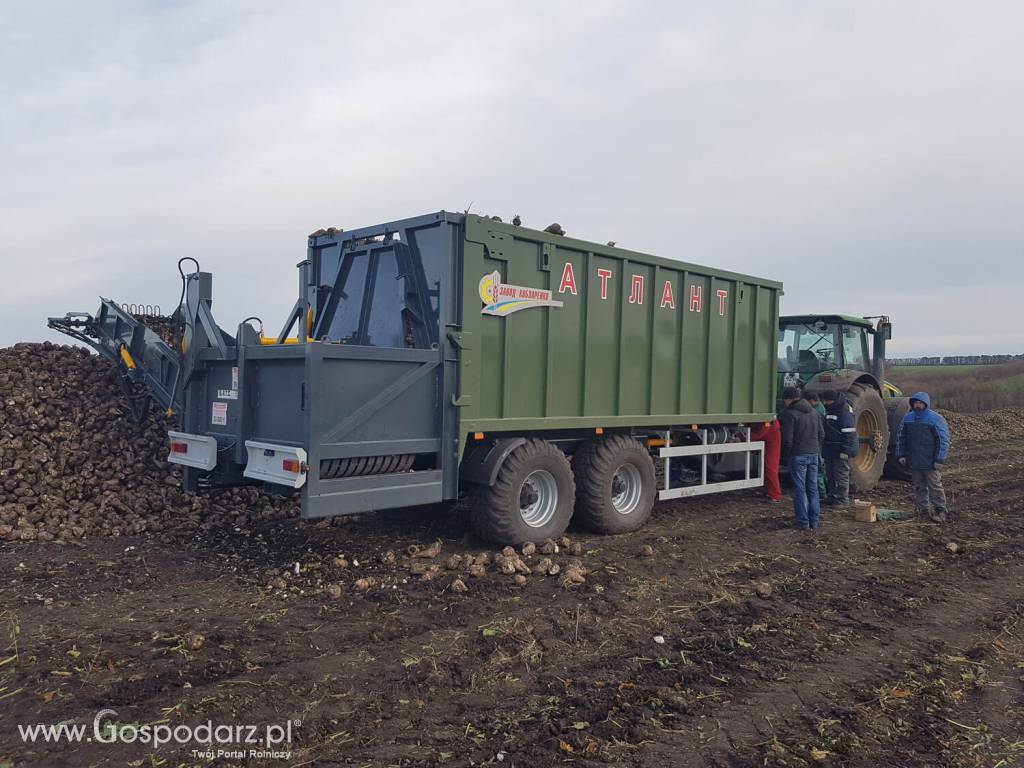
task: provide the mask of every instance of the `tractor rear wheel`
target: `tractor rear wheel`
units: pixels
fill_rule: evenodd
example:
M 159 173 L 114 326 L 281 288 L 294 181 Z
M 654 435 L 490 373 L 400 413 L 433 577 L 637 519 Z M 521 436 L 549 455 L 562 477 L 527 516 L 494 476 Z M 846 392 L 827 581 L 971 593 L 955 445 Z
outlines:
M 653 462 L 647 448 L 637 440 L 627 435 L 614 435 L 586 443 L 576 451 L 572 460 L 577 492 L 575 521 L 588 529 L 607 534 L 625 533 L 639 529 L 649 518 L 656 494 L 656 480 Z
M 895 449 L 898 432 L 903 416 L 910 411 L 909 397 L 901 397 L 897 398 L 889 398 L 885 400 L 889 430 L 889 448 L 884 471 L 887 478 L 908 481 L 912 479 L 910 470 L 906 467 L 900 465 L 895 455 Z
M 572 517 L 575 492 L 574 479 L 568 458 L 557 446 L 542 439 L 530 439 L 511 452 L 502 465 L 493 486 L 478 486 L 471 495 L 471 519 L 478 537 L 496 544 L 515 545 L 557 537 L 565 531 Z
M 857 456 L 850 460 L 851 487 L 860 492 L 870 491 L 875 487 L 882 475 L 885 466 L 889 441 L 889 429 L 886 408 L 879 393 L 869 385 L 854 383 L 846 393 L 853 410 L 859 445 Z

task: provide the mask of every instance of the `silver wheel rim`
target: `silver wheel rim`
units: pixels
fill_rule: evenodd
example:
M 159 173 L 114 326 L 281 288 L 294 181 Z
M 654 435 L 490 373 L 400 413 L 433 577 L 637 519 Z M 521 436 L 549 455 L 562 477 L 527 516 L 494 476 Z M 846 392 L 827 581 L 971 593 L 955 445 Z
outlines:
M 623 515 L 632 513 L 639 505 L 642 494 L 642 478 L 639 469 L 631 463 L 621 465 L 615 472 L 612 481 L 612 505 L 616 512 Z
M 535 470 L 526 477 L 520 490 L 520 513 L 525 523 L 531 527 L 537 528 L 546 525 L 554 517 L 557 506 L 558 494 L 557 482 L 552 474 L 546 470 Z

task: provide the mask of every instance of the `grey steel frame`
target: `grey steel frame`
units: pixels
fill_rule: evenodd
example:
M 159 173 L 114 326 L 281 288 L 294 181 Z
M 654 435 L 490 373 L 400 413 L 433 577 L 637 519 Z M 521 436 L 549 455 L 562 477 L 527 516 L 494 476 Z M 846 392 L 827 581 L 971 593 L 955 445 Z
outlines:
M 701 440 L 700 445 L 671 446 L 671 430 L 664 431 L 665 446 L 660 449 L 658 455 L 664 462 L 664 488 L 659 491 L 658 498 L 662 500 L 701 495 L 724 491 L 760 487 L 764 484 L 764 441 L 750 441 L 750 428 L 745 428 L 745 441 L 736 443 L 708 444 L 708 429 L 698 429 Z M 725 453 L 746 453 L 745 470 L 745 477 L 741 479 L 708 483 L 708 456 Z M 670 462 L 672 458 L 701 456 L 701 479 L 700 484 L 671 488 Z M 759 458 L 759 472 L 756 478 L 751 477 L 750 457 L 751 453 L 757 453 Z

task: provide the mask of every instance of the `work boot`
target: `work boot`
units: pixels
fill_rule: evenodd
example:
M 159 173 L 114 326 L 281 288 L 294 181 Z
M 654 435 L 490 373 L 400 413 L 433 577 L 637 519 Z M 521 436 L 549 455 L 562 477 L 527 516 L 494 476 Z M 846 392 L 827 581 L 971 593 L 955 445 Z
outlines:
M 929 517 L 932 522 L 939 523 L 943 523 L 947 521 L 946 511 L 943 509 L 935 509 L 929 513 Z

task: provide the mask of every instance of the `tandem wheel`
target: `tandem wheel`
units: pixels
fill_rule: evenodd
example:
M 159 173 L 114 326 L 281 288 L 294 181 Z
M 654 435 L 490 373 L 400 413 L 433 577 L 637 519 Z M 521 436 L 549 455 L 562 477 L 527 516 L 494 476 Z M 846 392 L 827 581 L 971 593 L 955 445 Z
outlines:
M 475 531 L 481 538 L 497 544 L 514 545 L 557 537 L 565 531 L 573 515 L 575 484 L 569 460 L 559 448 L 546 440 L 531 438 L 522 443 L 505 458 L 492 485 L 478 485 L 471 492 L 471 516 Z

